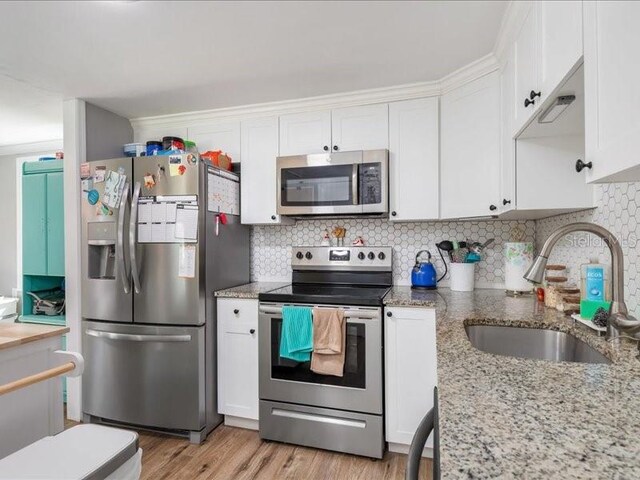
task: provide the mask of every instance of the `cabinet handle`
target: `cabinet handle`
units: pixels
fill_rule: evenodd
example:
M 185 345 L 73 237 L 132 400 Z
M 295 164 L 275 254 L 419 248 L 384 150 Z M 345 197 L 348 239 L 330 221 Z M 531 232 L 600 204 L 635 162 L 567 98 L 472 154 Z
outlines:
M 397 214 L 397 212 L 396 211 L 392 211 L 391 214 L 391 215 L 395 217 Z
M 535 103 L 535 101 L 527 98 L 524 101 L 524 106 L 525 108 L 529 106 L 530 105 L 534 105 Z
M 233 313 L 237 315 L 238 313 L 239 315 L 239 309 L 235 309 L 234 308 Z
M 589 169 L 592 169 L 592 165 L 593 166 L 591 161 L 587 163 L 583 162 L 580 158 L 576 161 L 575 168 L 577 172 L 581 172 L 585 167 Z
M 329 148 L 326 144 L 323 148 L 324 151 L 328 151 L 329 149 Z
M 271 220 L 275 221 L 277 217 L 275 216 L 277 215 L 272 215 L 271 218 Z
M 502 201 L 503 206 L 506 206 L 507 204 L 511 204 L 511 200 L 503 199 L 503 203 Z
M 536 92 L 533 90 L 531 90 L 529 96 L 529 97 L 532 101 L 537 97 L 541 97 L 541 92 Z
M 392 317 L 392 313 L 393 312 L 389 311 L 386 313 L 387 317 Z
M 333 148 L 334 151 L 338 151 L 338 149 L 339 149 L 337 145 L 334 145 Z
M 490 205 L 489 209 L 491 210 L 489 211 L 493 211 L 497 210 L 497 206 L 495 205 Z
M 251 335 L 255 334 L 255 329 L 250 329 L 250 331 L 249 331 Z

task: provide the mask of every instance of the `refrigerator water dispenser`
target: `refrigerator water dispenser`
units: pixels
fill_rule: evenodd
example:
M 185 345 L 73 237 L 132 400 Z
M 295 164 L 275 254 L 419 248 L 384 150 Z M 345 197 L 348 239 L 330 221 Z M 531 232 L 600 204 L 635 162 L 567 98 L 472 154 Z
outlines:
M 116 236 L 116 226 L 115 222 L 91 222 L 87 224 L 88 230 L 87 240 L 88 244 L 88 277 L 91 279 L 115 279 Z

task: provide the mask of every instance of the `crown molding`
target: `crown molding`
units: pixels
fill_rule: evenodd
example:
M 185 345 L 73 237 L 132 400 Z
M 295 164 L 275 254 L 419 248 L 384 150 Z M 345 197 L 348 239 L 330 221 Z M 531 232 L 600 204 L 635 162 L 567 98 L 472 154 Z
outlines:
M 440 81 L 441 87 L 441 94 L 444 94 L 495 71 L 499 69 L 499 62 L 493 53 L 489 53 L 483 57 L 457 70 L 446 76 Z
M 0 156 L 13 155 L 18 155 L 52 151 L 61 150 L 63 147 L 63 139 L 57 139 L 55 140 L 50 140 L 35 142 L 0 146 Z

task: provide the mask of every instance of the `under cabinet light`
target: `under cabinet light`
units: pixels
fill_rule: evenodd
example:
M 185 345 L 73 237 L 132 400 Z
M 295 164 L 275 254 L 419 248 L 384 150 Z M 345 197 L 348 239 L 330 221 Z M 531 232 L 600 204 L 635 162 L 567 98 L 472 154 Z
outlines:
M 538 123 L 544 124 L 547 123 L 551 123 L 557 119 L 575 99 L 575 95 L 565 95 L 563 96 L 558 96 L 551 105 L 550 105 L 542 112 L 538 118 Z

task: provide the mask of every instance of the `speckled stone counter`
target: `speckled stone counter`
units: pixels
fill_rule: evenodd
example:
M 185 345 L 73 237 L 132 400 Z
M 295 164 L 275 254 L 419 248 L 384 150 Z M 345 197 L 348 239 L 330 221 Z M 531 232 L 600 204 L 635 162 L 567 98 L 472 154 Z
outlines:
M 257 299 L 259 294 L 263 293 L 288 285 L 288 283 L 282 282 L 255 282 L 214 292 L 215 297 L 226 298 Z
M 612 344 L 554 310 L 547 309 L 530 297 L 510 298 L 500 290 L 478 290 L 469 293 L 453 292 L 444 289 L 437 292 L 413 292 L 407 287 L 395 287 L 385 300 L 390 305 L 434 306 L 438 310 L 437 331 L 441 466 L 443 479 L 460 478 L 571 478 L 580 479 L 603 478 L 640 478 L 640 363 L 635 357 L 637 349 L 633 343 Z M 502 325 L 547 328 L 571 333 L 610 358 L 614 364 L 557 363 L 488 354 L 474 348 L 467 338 L 464 327 L 476 324 Z

